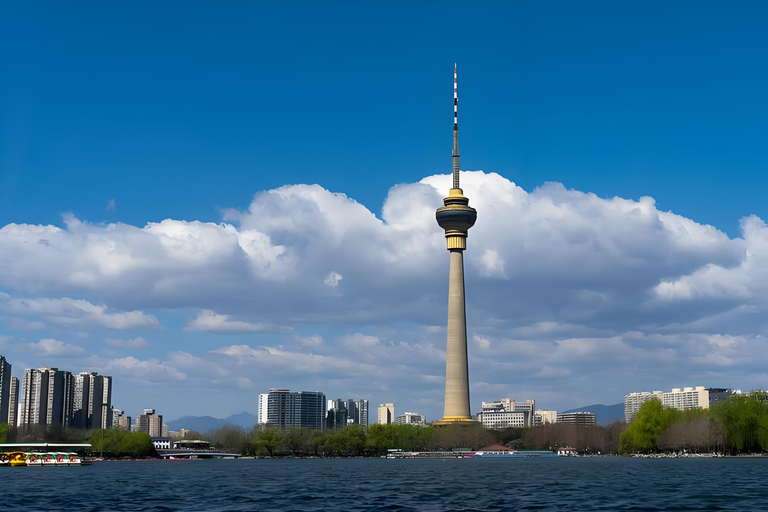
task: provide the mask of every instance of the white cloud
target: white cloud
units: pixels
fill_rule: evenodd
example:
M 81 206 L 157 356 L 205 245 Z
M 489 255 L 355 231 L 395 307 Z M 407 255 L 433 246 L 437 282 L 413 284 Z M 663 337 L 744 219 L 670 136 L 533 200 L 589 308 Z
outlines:
M 146 360 L 141 360 L 131 356 L 107 360 L 99 363 L 99 367 L 100 373 L 106 374 L 123 378 L 133 382 L 139 382 L 149 384 L 160 382 L 164 382 L 183 381 L 187 380 L 187 375 L 179 370 L 168 362 L 153 358 Z
M 342 275 L 336 272 L 332 271 L 328 275 L 324 280 L 324 284 L 334 288 L 338 286 L 340 281 L 343 279 Z
M 252 323 L 244 321 L 230 320 L 229 315 L 216 314 L 213 310 L 204 310 L 183 329 L 186 331 L 205 331 L 217 333 L 237 333 L 274 331 L 285 332 L 290 330 L 284 327 L 272 324 L 264 323 Z
M 66 215 L 62 227 L 10 223 L 0 228 L 0 286 L 12 295 L 0 294 L 2 322 L 10 326 L 129 329 L 159 327 L 158 319 L 141 311 L 199 312 L 184 330 L 218 334 L 278 331 L 258 342 L 277 346 L 232 345 L 206 352 L 212 345 L 151 359 L 115 359 L 110 367 L 150 375 L 165 368 L 174 380 L 203 378 L 239 385 L 224 373 L 246 368 L 248 381 L 258 389 L 294 380 L 313 388 L 355 377 L 368 392 L 400 393 L 404 400 L 439 401 L 440 386 L 433 390 L 422 376 L 443 375 L 448 253 L 433 214 L 450 187 L 450 175 L 439 175 L 391 188 L 379 218 L 355 200 L 315 185 L 294 185 L 257 193 L 246 210 L 228 210 L 223 224 L 168 219 L 141 226 L 90 223 Z M 764 313 L 768 307 L 768 228 L 757 216 L 742 219 L 740 238 L 731 238 L 715 228 L 657 208 L 653 199 L 602 198 L 549 182 L 529 193 L 496 173 L 462 172 L 462 186 L 479 218 L 469 234 L 465 271 L 470 354 L 479 392 L 547 393 L 546 380 L 569 379 L 569 393 L 609 393 L 606 381 L 623 383 L 619 395 L 637 388 L 662 388 L 673 379 L 698 381 L 711 374 L 723 379 L 712 385 L 736 385 L 757 381 L 764 363 Z M 282 325 L 317 334 L 302 337 Z M 113 346 L 137 343 L 134 338 L 114 341 Z M 164 339 L 153 338 L 153 351 Z
M 65 343 L 61 341 L 53 339 L 42 339 L 35 343 L 27 343 L 26 345 L 31 353 L 41 356 L 56 356 L 60 357 L 80 355 L 84 353 L 84 348 L 74 345 Z
M 148 315 L 140 311 L 117 311 L 109 309 L 104 303 L 97 305 L 81 299 L 77 300 L 66 297 L 62 298 L 14 298 L 7 294 L 0 292 L 0 311 L 15 315 L 39 317 L 50 323 L 72 327 L 82 328 L 91 327 L 102 327 L 114 329 L 153 328 L 159 327 L 159 322 L 154 315 Z M 40 324 L 32 322 L 30 325 L 36 328 Z

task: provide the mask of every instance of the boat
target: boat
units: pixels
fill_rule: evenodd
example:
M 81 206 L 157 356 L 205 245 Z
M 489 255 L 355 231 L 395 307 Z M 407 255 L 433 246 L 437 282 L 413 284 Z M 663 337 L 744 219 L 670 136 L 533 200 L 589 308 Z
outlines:
M 31 452 L 26 455 L 26 466 L 62 466 L 81 465 L 83 460 L 74 452 Z

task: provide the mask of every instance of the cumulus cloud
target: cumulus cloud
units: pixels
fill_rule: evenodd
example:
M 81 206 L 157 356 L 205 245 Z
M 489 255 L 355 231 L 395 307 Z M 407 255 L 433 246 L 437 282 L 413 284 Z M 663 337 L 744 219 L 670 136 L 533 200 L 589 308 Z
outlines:
M 114 329 L 153 328 L 159 327 L 159 322 L 154 315 L 148 315 L 140 311 L 120 311 L 112 310 L 102 303 L 97 305 L 81 299 L 77 300 L 66 297 L 62 298 L 16 298 L 0 291 L 0 311 L 14 315 L 39 317 L 51 323 L 72 327 L 84 328 L 97 326 Z M 38 328 L 39 324 L 32 322 L 27 328 Z
M 41 339 L 39 342 L 27 344 L 29 351 L 38 356 L 55 356 L 60 357 L 80 355 L 84 353 L 84 348 L 74 345 L 65 343 L 61 341 L 53 339 Z
M 448 254 L 433 215 L 451 185 L 449 175 L 437 175 L 391 188 L 379 217 L 350 197 L 313 185 L 292 185 L 256 193 L 247 209 L 226 211 L 222 224 L 168 219 L 142 226 L 91 223 L 66 215 L 62 226 L 9 224 L 0 228 L 0 286 L 12 293 L 0 295 L 0 312 L 6 325 L 13 319 L 71 327 L 148 328 L 160 326 L 149 310 L 200 312 L 184 329 L 219 334 L 276 331 L 285 346 L 228 345 L 204 354 L 225 369 L 247 367 L 257 372 L 247 378 L 257 387 L 265 375 L 374 375 L 382 388 L 395 389 L 411 373 L 435 377 L 443 373 Z M 768 227 L 754 215 L 741 220 L 741 237 L 731 238 L 714 227 L 657 208 L 653 199 L 603 198 L 550 182 L 529 192 L 496 173 L 462 172 L 462 188 L 479 214 L 465 253 L 467 311 L 473 368 L 483 369 L 474 389 L 480 392 L 546 392 L 546 383 L 569 382 L 569 390 L 600 389 L 608 378 L 633 381 L 619 394 L 644 385 L 660 387 L 681 370 L 697 383 L 720 371 L 736 382 L 755 382 L 763 351 L 764 312 L 768 304 Z M 123 360 L 121 365 L 158 369 L 166 363 L 185 376 L 194 374 L 192 361 L 176 355 L 177 361 Z M 279 325 L 319 334 L 303 338 Z
M 273 324 L 263 323 L 253 323 L 230 319 L 229 315 L 216 314 L 213 310 L 204 310 L 183 329 L 187 331 L 205 331 L 217 333 L 236 333 L 255 332 L 276 331 L 285 332 L 291 329 Z

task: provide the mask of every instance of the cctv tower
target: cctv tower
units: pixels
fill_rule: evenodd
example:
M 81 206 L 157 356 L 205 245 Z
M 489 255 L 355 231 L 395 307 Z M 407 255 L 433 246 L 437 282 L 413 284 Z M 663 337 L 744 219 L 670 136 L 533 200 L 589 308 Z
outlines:
M 443 419 L 437 422 L 438 425 L 472 421 L 470 410 L 466 323 L 465 297 L 464 290 L 463 252 L 466 248 L 466 240 L 469 230 L 475 223 L 477 215 L 475 208 L 469 207 L 469 200 L 464 196 L 459 183 L 459 160 L 457 110 L 457 75 L 455 66 L 454 73 L 454 122 L 452 163 L 453 161 L 453 186 L 444 200 L 444 206 L 437 210 L 436 217 L 438 223 L 445 231 L 447 247 L 450 254 L 449 289 L 447 333 L 447 348 L 445 406 Z

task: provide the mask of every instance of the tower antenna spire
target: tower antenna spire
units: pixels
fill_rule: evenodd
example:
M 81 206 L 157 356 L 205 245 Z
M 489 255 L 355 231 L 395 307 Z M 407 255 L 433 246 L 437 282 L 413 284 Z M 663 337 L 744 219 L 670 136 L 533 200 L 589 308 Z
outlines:
M 453 189 L 460 189 L 459 176 L 459 158 L 458 135 L 457 104 L 458 100 L 457 95 L 457 67 L 455 63 L 454 70 L 454 121 L 453 144 L 452 162 L 453 164 Z

